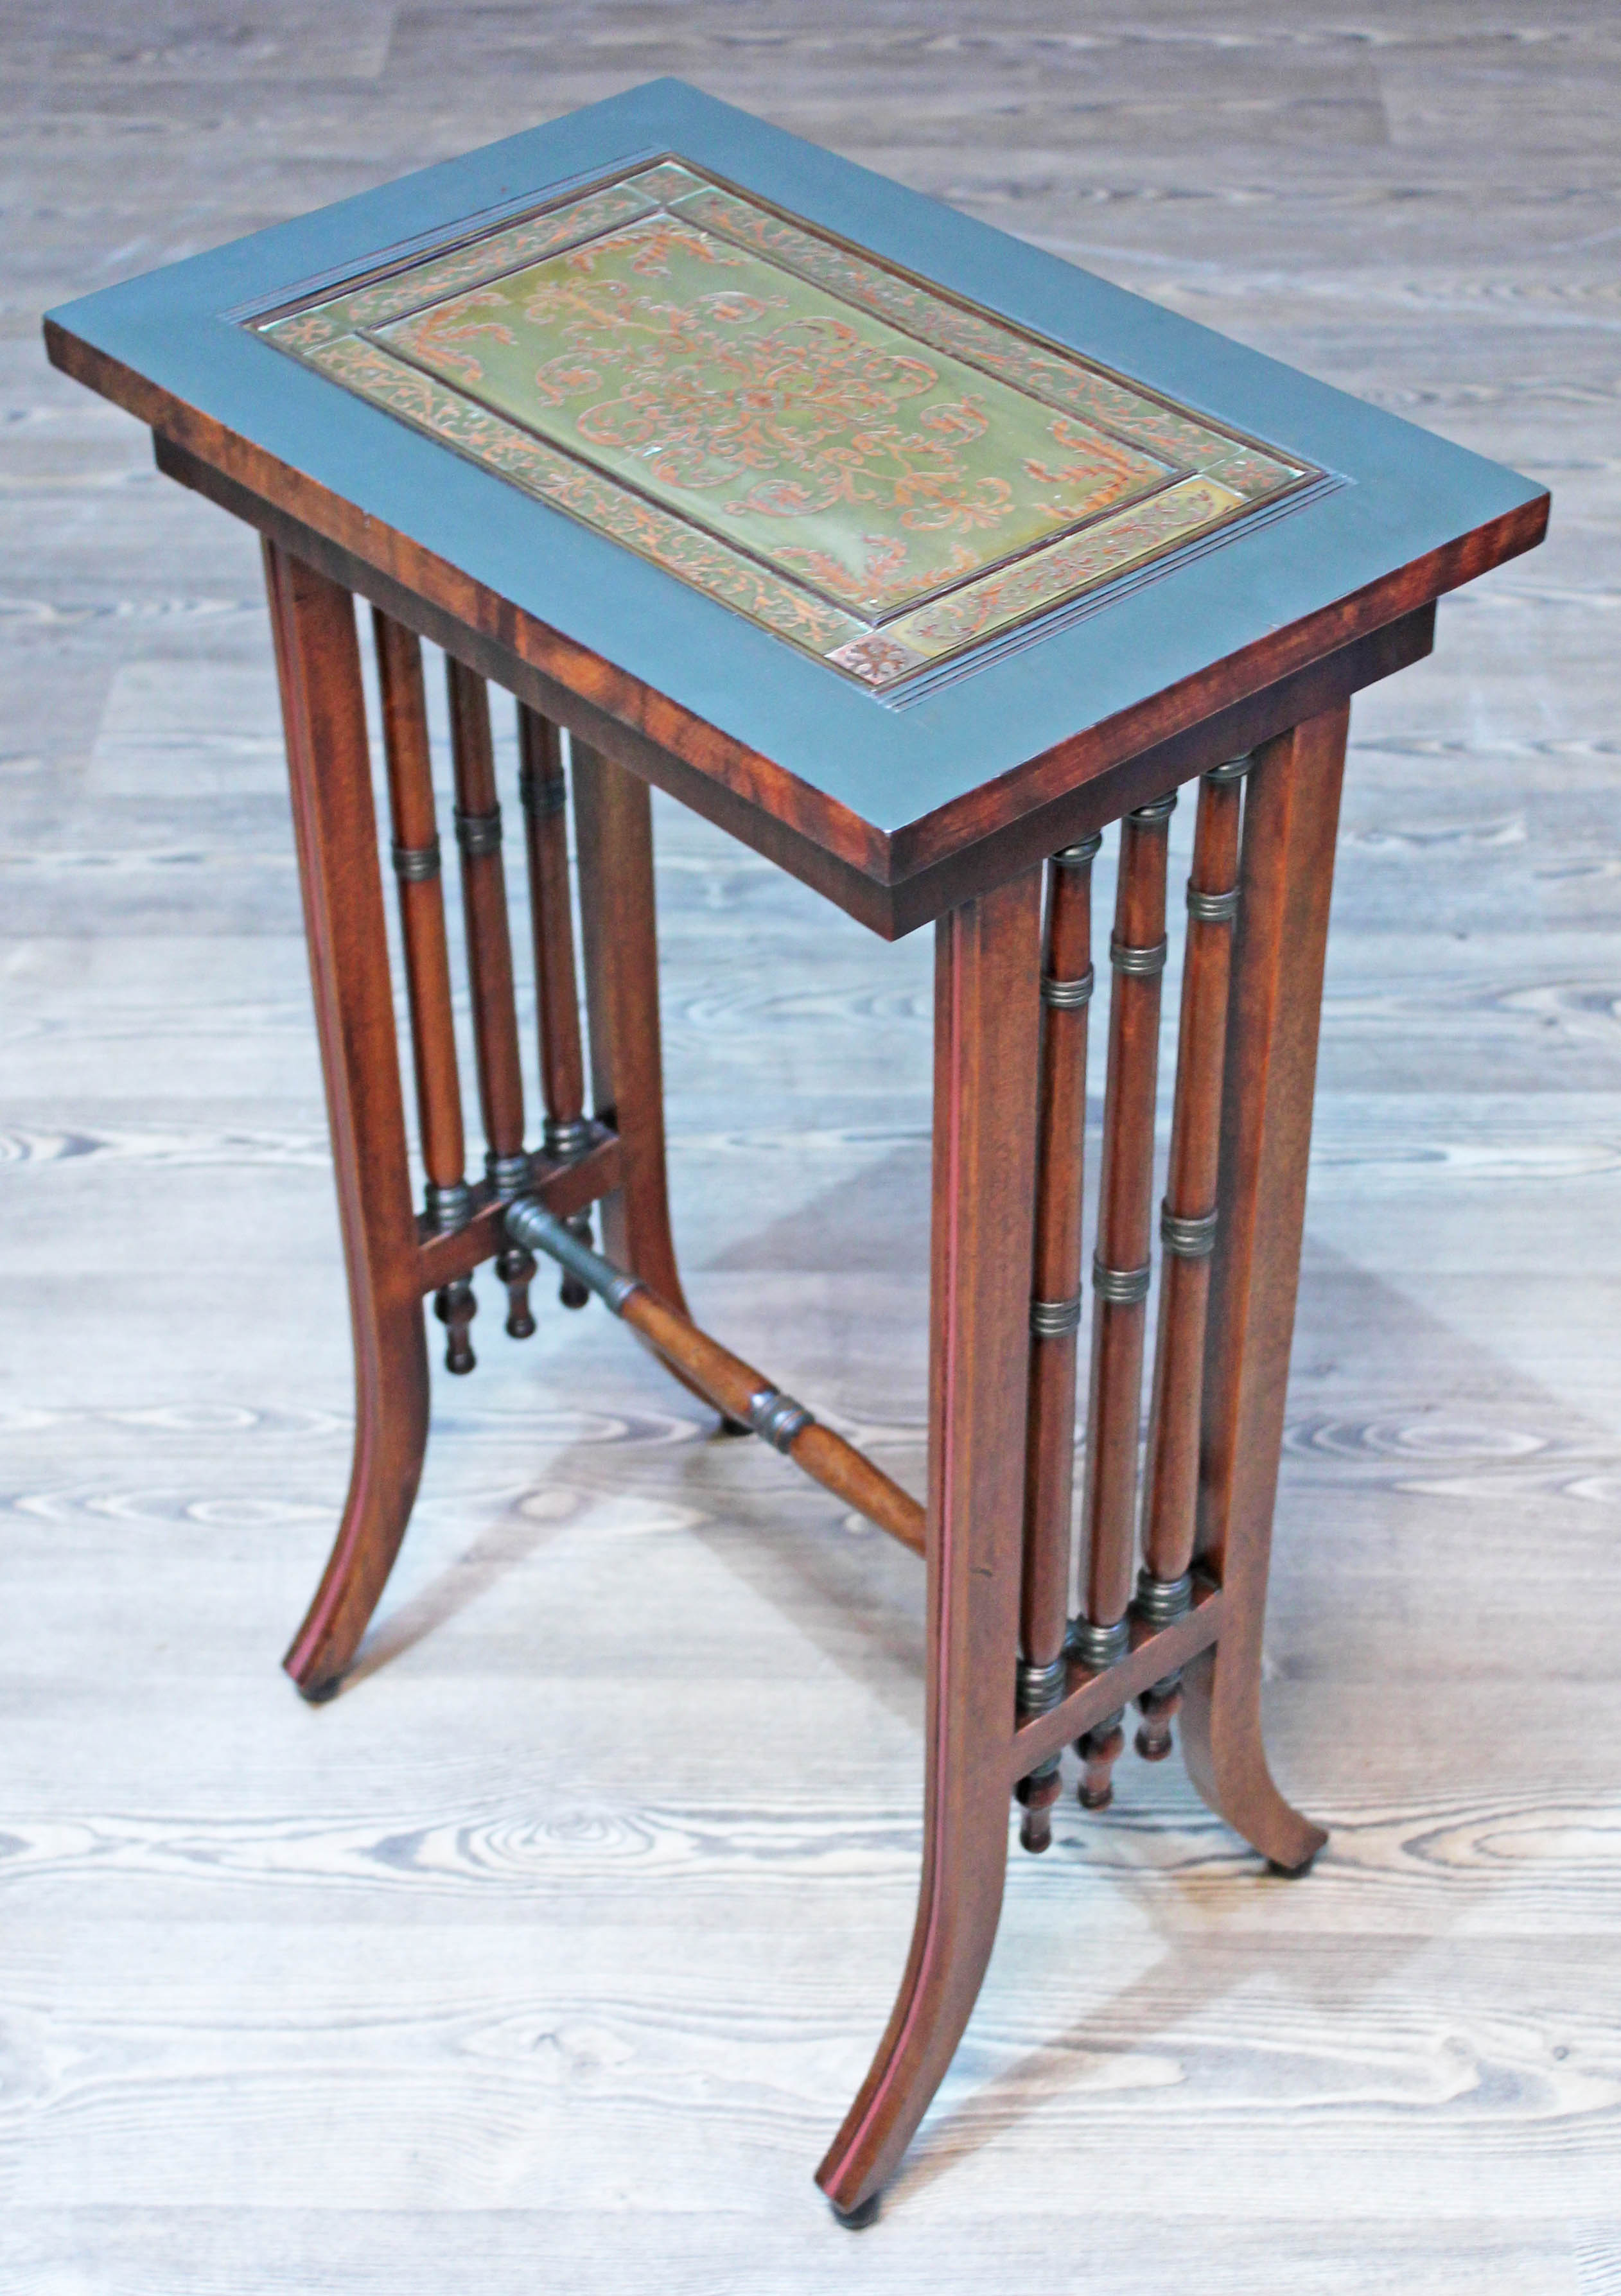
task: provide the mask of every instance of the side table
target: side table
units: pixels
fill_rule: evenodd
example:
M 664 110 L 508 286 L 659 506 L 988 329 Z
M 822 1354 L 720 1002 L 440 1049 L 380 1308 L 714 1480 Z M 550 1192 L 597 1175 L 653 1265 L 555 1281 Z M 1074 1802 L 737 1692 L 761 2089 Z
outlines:
M 352 1659 L 405 1531 L 428 1439 L 427 1300 L 455 1372 L 471 1368 L 472 1271 L 492 1259 L 522 1337 L 539 1253 L 561 1267 L 566 1304 L 601 1298 L 733 1432 L 754 1431 L 924 1559 L 929 1581 L 924 1849 L 915 1935 L 888 2030 L 817 2178 L 847 2223 L 868 2222 L 951 2057 L 977 1995 L 999 1919 L 1012 1792 L 1027 1849 L 1045 1847 L 1065 1744 L 1079 1749 L 1082 1802 L 1103 1808 L 1132 1704 L 1144 1755 L 1168 1753 L 1175 1718 L 1200 1793 L 1275 1868 L 1304 1871 L 1325 1837 L 1273 1784 L 1260 1736 L 1260 1646 L 1304 1210 L 1322 981 L 1350 695 L 1429 652 L 1437 596 L 1541 540 L 1548 496 L 1522 479 L 682 86 L 667 80 L 61 308 L 45 323 L 51 357 L 151 425 L 159 466 L 261 531 L 354 1324 L 357 1419 L 352 1483 L 331 1562 L 285 1663 L 307 1698 L 329 1696 Z M 888 939 L 933 922 L 937 952 L 927 1505 L 692 1321 L 676 1270 L 666 1193 L 649 784 L 667 791 Z M 1120 822 L 1078 1558 L 1072 1558 L 1093 857 Z M 483 1168 L 468 1175 L 420 642 L 446 653 Z M 517 697 L 544 1111 L 536 1144 L 525 1115 L 488 684 Z M 1146 1365 L 1170 812 L 1185 789 L 1197 801 L 1153 1360 Z M 416 1207 L 395 1019 L 355 599 L 373 609 L 424 1194 Z M 581 1032 L 565 811 L 573 783 L 587 1033 Z

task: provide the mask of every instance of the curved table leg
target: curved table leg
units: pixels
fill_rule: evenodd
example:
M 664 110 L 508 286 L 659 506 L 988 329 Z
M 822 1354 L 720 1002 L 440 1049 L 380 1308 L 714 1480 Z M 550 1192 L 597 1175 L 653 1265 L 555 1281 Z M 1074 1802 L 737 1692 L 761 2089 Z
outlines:
M 686 1313 L 675 1258 L 667 1198 L 650 789 L 618 764 L 576 742 L 572 753 L 594 1113 L 620 1136 L 622 1185 L 601 1205 L 605 1252 Z
M 651 799 L 646 783 L 577 741 L 571 750 L 594 1113 L 619 1137 L 622 1182 L 600 1205 L 604 1251 L 617 1264 L 632 1271 L 671 1305 L 688 1314 L 675 1255 L 667 1192 Z M 709 1398 L 670 1365 L 663 1365 L 706 1405 Z M 747 1428 L 722 1420 L 725 1431 L 748 1432 Z
M 1200 1448 L 1199 1544 L 1226 1590 L 1221 1640 L 1187 1669 L 1183 1739 L 1189 1769 L 1205 1800 L 1278 1868 L 1302 1872 L 1326 1840 L 1325 1832 L 1288 1804 L 1271 1776 L 1261 1734 L 1261 1643 L 1303 1228 L 1322 989 L 1348 709 L 1345 705 L 1265 745 L 1251 778 L 1246 805 L 1223 1107 L 1217 1241 L 1212 1275 Z
M 295 825 L 352 1317 L 356 1368 L 356 1432 L 350 1487 L 336 1544 L 310 1609 L 282 1663 L 306 1697 L 319 1701 L 334 1692 L 378 1601 L 404 1535 L 420 1479 L 430 1418 L 427 1353 L 355 613 L 351 594 L 267 541 L 266 568 L 283 709 Z
M 863 2223 L 904 2152 L 951 2060 L 978 1991 L 997 1929 L 1008 1848 L 1008 1779 L 1015 1710 L 1035 1177 L 1041 875 L 1035 871 L 946 916 L 937 926 L 928 1546 L 927 1771 L 923 1866 L 914 1935 L 898 1998 L 870 2072 L 816 2177 L 840 2217 Z

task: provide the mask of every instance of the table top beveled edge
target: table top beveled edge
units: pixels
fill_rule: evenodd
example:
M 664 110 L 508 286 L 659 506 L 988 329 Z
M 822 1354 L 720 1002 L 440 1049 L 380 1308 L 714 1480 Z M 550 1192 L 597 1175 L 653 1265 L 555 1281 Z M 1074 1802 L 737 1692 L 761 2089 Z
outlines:
M 893 841 L 757 756 L 701 750 L 714 729 L 698 726 L 703 763 L 693 763 L 688 727 L 662 696 L 639 694 L 630 713 L 610 709 L 618 672 L 610 663 L 595 665 L 602 684 L 589 692 L 577 665 L 567 687 L 554 675 L 570 642 L 510 609 L 480 619 L 479 606 L 505 603 L 458 594 L 459 570 L 433 566 L 412 547 L 394 555 L 376 530 L 331 533 L 255 495 L 242 480 L 160 432 L 156 440 L 160 467 L 372 601 L 796 876 L 887 940 L 901 937 L 1163 789 L 1188 781 L 1212 761 L 1249 748 L 1428 653 L 1433 639 L 1433 601 L 1312 653 L 1294 669 L 1232 693 L 1223 704 L 1103 763 L 1084 777 L 1067 771 L 1042 804 L 1019 807 L 1001 824 L 923 858 L 906 874 L 895 871 Z M 772 808 L 760 804 L 762 777 L 774 781 Z
M 422 633 L 443 644 L 459 627 L 497 649 L 480 666 L 509 685 L 519 665 L 547 681 L 552 715 L 789 870 L 886 939 L 897 938 L 1036 857 L 1031 839 L 1064 842 L 1142 800 L 1138 760 L 1158 758 L 1184 780 L 1223 754 L 1248 704 L 1407 617 L 1441 591 L 1539 540 L 1547 514 L 1545 495 L 1463 543 L 1237 655 L 1112 721 L 1085 730 L 895 832 L 888 832 L 602 659 L 321 487 L 72 337 L 51 329 L 52 357 L 153 427 L 160 466 L 265 531 L 278 524 L 283 545 L 318 558 L 323 542 L 342 554 L 340 578 L 363 595 L 377 595 L 368 573 L 392 586 L 393 603 L 409 622 L 413 604 L 443 619 Z M 1349 672 L 1359 685 L 1388 672 L 1378 668 Z
M 1197 729 L 1224 712 L 1437 602 L 1440 596 L 1541 544 L 1547 527 L 1549 497 L 1545 494 L 1299 621 L 1273 633 L 1115 718 L 1100 721 L 934 812 L 904 825 L 888 840 L 892 882 L 939 865 L 970 840 L 1005 827 L 1017 817 L 1065 795 L 1076 795 L 1098 778 Z

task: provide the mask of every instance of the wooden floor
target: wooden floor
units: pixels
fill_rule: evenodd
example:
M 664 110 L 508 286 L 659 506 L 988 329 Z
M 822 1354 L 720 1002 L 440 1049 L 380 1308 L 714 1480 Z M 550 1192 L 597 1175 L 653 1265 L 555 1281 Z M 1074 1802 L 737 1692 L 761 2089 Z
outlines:
M 1600 0 L 9 0 L 0 37 L 4 1594 L 0 1603 L 0 2291 L 4 2296 L 798 2296 L 798 2291 L 1609 2296 L 1621 2289 L 1621 22 Z M 265 622 L 250 538 L 155 474 L 128 421 L 47 372 L 37 315 L 46 305 L 671 70 L 1551 483 L 1554 537 L 1537 554 L 1443 606 L 1436 658 L 1360 701 L 1329 982 L 1317 1144 L 1270 1630 L 1268 1724 L 1282 1780 L 1333 1845 L 1307 1882 L 1265 1878 L 1193 1799 L 1178 1765 L 1120 1767 L 1118 1809 L 1101 1820 L 1061 1806 L 1054 1849 L 1015 1862 L 995 1960 L 969 2038 L 876 2231 L 839 2230 L 808 2181 L 887 2013 L 904 1955 L 920 1844 L 921 1574 L 759 1447 L 708 1441 L 696 1409 L 596 1310 L 503 1335 L 484 1284 L 476 1376 L 436 1374 L 436 1439 L 415 1528 L 353 1688 L 319 1711 L 301 1706 L 275 1663 L 325 1550 L 346 1478 L 349 1371 L 317 1071 Z M 914 1482 L 921 1467 L 929 1021 L 928 936 L 887 948 L 715 832 L 660 809 L 667 1018 L 677 1229 L 699 1312 Z

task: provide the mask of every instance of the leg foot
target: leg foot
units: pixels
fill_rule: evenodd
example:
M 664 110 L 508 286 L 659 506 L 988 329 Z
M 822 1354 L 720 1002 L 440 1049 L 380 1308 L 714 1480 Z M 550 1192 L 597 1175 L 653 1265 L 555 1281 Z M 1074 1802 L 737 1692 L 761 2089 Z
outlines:
M 877 2221 L 880 2213 L 881 2192 L 874 2192 L 864 2202 L 847 2210 L 839 2209 L 836 2203 L 830 2203 L 832 2213 L 839 2223 L 848 2230 L 857 2231 L 868 2228 Z
M 1259 1704 L 1259 1631 L 1251 1652 L 1241 1636 L 1228 1637 L 1189 1665 L 1185 1677 L 1183 1736 L 1184 1759 L 1193 1782 L 1208 1805 L 1277 1869 L 1293 1874 L 1306 1869 L 1327 1840 L 1327 1833 L 1286 1800 L 1272 1776 L 1262 1739 Z

